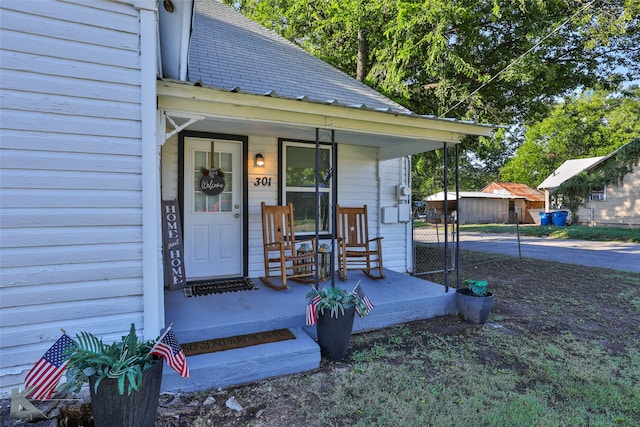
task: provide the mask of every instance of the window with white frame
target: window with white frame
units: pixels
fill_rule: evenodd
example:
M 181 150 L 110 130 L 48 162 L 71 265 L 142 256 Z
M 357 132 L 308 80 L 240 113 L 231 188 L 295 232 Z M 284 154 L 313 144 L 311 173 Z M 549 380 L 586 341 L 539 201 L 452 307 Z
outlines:
M 293 203 L 294 211 L 295 231 L 296 235 L 315 234 L 315 189 L 316 143 L 287 141 L 282 140 L 282 180 L 282 204 Z M 321 144 L 318 153 L 319 164 L 318 171 L 319 184 L 318 193 L 319 209 L 318 213 L 320 234 L 326 234 L 330 232 L 331 178 L 332 169 L 331 162 L 331 145 Z
M 606 187 L 604 186 L 599 186 L 601 187 L 596 187 L 592 188 L 589 198 L 589 200 L 594 201 L 602 201 L 606 200 Z

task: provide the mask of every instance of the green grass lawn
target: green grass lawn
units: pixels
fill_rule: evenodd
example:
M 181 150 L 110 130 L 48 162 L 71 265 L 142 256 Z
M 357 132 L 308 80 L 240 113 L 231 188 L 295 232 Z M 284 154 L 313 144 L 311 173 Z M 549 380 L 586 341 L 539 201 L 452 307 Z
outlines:
M 506 256 L 492 256 L 489 260 L 484 253 L 462 251 L 462 272 L 465 277 L 487 278 L 496 297 L 487 325 L 467 324 L 454 315 L 353 335 L 350 352 L 345 360 L 338 362 L 323 360 L 318 371 L 272 379 L 231 389 L 215 397 L 219 404 L 205 408 L 191 425 L 198 427 L 263 426 L 405 427 L 432 426 L 444 427 L 511 426 L 523 427 L 598 426 L 637 427 L 640 421 L 640 277 L 635 273 L 530 259 L 521 260 Z M 246 409 L 237 415 L 223 405 L 229 396 L 236 397 Z
M 579 225 L 558 227 L 559 226 L 549 226 L 521 225 L 518 227 L 520 235 L 527 236 L 598 241 L 618 241 L 634 243 L 640 243 L 640 228 L 595 227 Z M 506 233 L 516 234 L 516 226 L 512 224 L 485 224 L 481 225 L 460 225 L 460 232 Z M 426 225 L 421 221 L 414 221 L 414 227 L 421 227 Z
M 640 390 L 638 386 L 640 367 L 640 354 L 637 349 L 616 355 L 606 352 L 593 342 L 585 342 L 565 332 L 552 338 L 546 336 L 519 336 L 487 327 L 470 331 L 470 335 L 482 334 L 484 343 L 480 347 L 476 340 L 465 340 L 458 336 L 434 335 L 426 331 L 421 335 L 402 327 L 389 332 L 389 340 L 353 354 L 351 368 L 333 376 L 330 389 L 324 389 L 324 394 L 314 392 L 319 386 L 302 377 L 298 386 L 314 390 L 312 400 L 300 405 L 307 419 L 315 419 L 308 425 L 409 426 L 633 426 L 640 421 Z M 411 342 L 412 354 L 408 355 L 402 349 Z M 491 354 L 490 361 L 483 357 L 487 353 Z M 483 351 L 483 346 L 491 348 L 490 352 Z

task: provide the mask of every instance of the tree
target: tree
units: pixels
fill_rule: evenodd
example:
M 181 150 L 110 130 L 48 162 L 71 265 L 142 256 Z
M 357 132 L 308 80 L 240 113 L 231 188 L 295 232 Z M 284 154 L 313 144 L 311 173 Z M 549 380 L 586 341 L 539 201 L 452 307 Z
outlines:
M 482 138 L 478 141 L 472 137 L 464 137 L 459 147 L 459 172 L 461 187 L 466 191 L 473 191 L 482 189 L 492 181 L 497 179 L 500 168 L 508 158 L 513 155 L 515 148 L 510 135 L 519 129 L 508 131 L 504 129 L 498 129 L 493 138 Z M 414 200 L 421 200 L 425 197 L 440 191 L 444 188 L 444 177 L 443 166 L 444 156 L 443 149 L 419 154 L 413 156 L 412 173 L 412 193 Z M 455 149 L 451 146 L 449 154 L 449 190 L 455 189 L 455 156 Z M 475 149 L 468 149 L 471 145 Z
M 640 2 L 635 0 L 275 0 L 223 0 L 248 16 L 296 43 L 312 53 L 419 114 L 443 116 L 516 126 L 539 121 L 547 115 L 556 98 L 586 87 L 617 88 L 621 81 L 640 79 Z M 516 130 L 492 139 L 470 138 L 463 141 L 461 162 L 465 168 L 462 187 L 497 178 L 498 163 L 522 140 L 520 131 Z M 414 161 L 414 182 L 433 175 L 442 165 L 436 155 L 424 154 Z
M 358 57 L 367 64 L 361 64 L 366 83 L 419 114 L 443 115 L 506 124 L 536 119 L 545 114 L 550 100 L 581 87 L 595 87 L 597 83 L 613 89 L 623 80 L 640 77 L 640 34 L 638 30 L 640 6 L 639 0 L 435 0 L 413 1 L 390 0 L 223 0 L 251 18 L 300 45 L 308 51 L 355 77 L 358 69 Z M 620 75 L 625 68 L 627 76 Z
M 640 135 L 640 88 L 635 86 L 615 94 L 604 90 L 587 90 L 577 95 L 569 96 L 555 106 L 548 117 L 530 126 L 525 133 L 525 142 L 518 148 L 514 157 L 510 159 L 500 171 L 501 180 L 520 182 L 536 187 L 541 182 L 566 160 L 606 155 Z

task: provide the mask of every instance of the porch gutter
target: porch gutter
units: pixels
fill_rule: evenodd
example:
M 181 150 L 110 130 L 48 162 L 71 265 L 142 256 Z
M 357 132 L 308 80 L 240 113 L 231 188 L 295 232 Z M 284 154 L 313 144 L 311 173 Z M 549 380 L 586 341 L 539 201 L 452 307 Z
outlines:
M 137 1 L 135 5 L 139 10 L 140 18 L 141 93 L 142 184 L 142 264 L 143 320 L 143 334 L 146 339 L 156 337 L 163 325 L 164 317 L 162 286 L 160 279 L 160 240 L 159 235 L 161 227 L 160 219 L 159 172 L 159 151 L 156 133 L 157 110 L 156 105 L 156 91 L 157 53 L 156 38 L 157 33 L 156 16 L 157 10 L 155 1 Z
M 457 144 L 462 135 L 490 136 L 497 126 L 483 125 L 450 119 L 442 119 L 341 105 L 278 97 L 271 94 L 259 95 L 227 91 L 209 87 L 196 87 L 190 83 L 170 81 L 158 81 L 158 107 L 162 109 L 194 113 L 213 118 L 250 122 L 272 123 L 277 125 L 310 128 L 322 128 L 368 135 L 378 140 L 378 153 L 381 160 L 433 150 L 441 148 L 443 142 Z M 385 138 L 389 138 L 389 142 L 381 142 Z

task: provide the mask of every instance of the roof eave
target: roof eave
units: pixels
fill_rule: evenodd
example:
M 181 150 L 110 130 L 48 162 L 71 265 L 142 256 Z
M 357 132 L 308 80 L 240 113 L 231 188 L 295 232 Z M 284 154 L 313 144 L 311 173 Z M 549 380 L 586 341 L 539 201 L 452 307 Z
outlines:
M 270 123 L 328 129 L 369 135 L 379 138 L 383 136 L 394 138 L 396 142 L 379 148 L 379 158 L 389 158 L 398 157 L 399 148 L 403 154 L 414 154 L 442 147 L 415 143 L 426 140 L 444 143 L 458 143 L 462 135 L 490 136 L 497 126 L 484 125 L 448 119 L 440 119 L 386 111 L 382 111 L 302 100 L 234 92 L 208 87 L 198 87 L 186 82 L 158 81 L 158 107 L 163 109 L 188 111 L 205 116 Z

